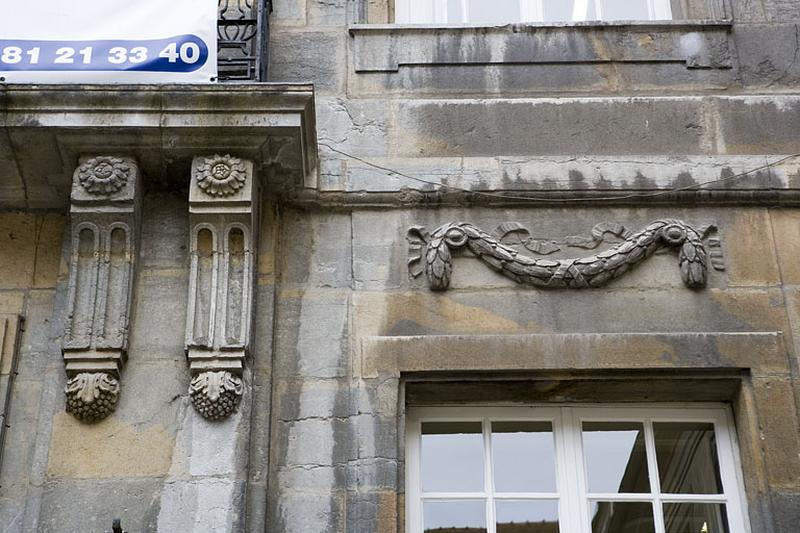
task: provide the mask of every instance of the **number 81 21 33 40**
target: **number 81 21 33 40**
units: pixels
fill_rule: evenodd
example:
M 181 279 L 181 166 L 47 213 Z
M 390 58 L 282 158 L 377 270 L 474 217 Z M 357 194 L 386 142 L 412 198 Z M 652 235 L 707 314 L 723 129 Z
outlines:
M 204 64 L 208 57 L 208 46 L 196 36 L 187 35 L 168 39 L 145 41 L 93 41 L 81 42 L 27 41 L 0 41 L 0 70 L 135 70 L 176 71 L 183 72 L 195 70 Z

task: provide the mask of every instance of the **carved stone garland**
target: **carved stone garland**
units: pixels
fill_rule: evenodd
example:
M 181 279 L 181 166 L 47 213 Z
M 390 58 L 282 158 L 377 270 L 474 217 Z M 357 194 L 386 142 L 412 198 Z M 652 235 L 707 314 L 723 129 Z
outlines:
M 249 350 L 256 246 L 257 192 L 252 163 L 228 155 L 215 157 L 200 157 L 193 160 L 190 190 L 190 234 L 191 266 L 188 313 L 186 328 L 186 350 L 192 375 L 189 393 L 195 409 L 208 420 L 218 420 L 229 416 L 238 406 L 244 391 L 242 376 L 244 362 Z
M 66 387 L 66 410 L 82 422 L 96 422 L 114 412 L 120 391 L 120 372 L 126 359 L 131 296 L 138 244 L 140 201 L 138 196 L 140 177 L 135 160 L 127 157 L 99 156 L 81 159 L 73 177 L 71 197 L 71 253 L 67 304 L 68 312 L 62 347 L 68 381 Z
M 598 287 L 622 275 L 648 258 L 661 248 L 678 249 L 678 262 L 684 284 L 691 289 L 705 286 L 707 277 L 707 254 L 700 232 L 684 222 L 676 219 L 656 220 L 639 232 L 624 235 L 624 240 L 608 250 L 582 258 L 568 259 L 546 259 L 532 258 L 521 254 L 515 249 L 502 243 L 498 237 L 485 232 L 469 223 L 457 222 L 443 225 L 430 234 L 421 227 L 412 227 L 409 231 L 409 239 L 421 252 L 409 261 L 413 275 L 419 275 L 421 271 L 414 272 L 414 266 L 424 261 L 424 270 L 431 290 L 445 290 L 449 287 L 452 270 L 452 251 L 467 248 L 492 269 L 519 283 L 548 288 L 585 288 Z

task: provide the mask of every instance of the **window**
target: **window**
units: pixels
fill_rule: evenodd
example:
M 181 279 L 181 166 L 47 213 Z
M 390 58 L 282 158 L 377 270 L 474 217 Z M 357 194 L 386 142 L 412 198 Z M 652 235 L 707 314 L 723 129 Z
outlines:
M 747 527 L 741 495 L 742 488 L 731 416 L 724 406 L 658 407 L 574 406 L 566 407 L 467 407 L 409 408 L 407 420 L 407 533 L 746 533 Z
M 668 20 L 672 18 L 670 0 L 395 0 L 396 23 L 447 23 L 451 24 L 468 23 L 486 24 L 528 22 L 567 22 L 601 20 Z

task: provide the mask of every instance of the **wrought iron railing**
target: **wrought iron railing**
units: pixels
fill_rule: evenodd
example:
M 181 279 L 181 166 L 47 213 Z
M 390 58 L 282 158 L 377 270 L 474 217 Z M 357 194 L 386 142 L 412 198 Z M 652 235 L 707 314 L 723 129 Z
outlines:
M 219 0 L 218 19 L 218 81 L 266 81 L 268 50 L 268 16 L 272 9 L 271 0 Z

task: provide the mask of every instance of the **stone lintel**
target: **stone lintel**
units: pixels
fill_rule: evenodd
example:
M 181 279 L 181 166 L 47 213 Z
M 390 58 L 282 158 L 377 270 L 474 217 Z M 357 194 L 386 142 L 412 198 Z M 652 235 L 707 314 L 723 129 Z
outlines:
M 561 370 L 575 371 L 588 370 L 598 371 L 627 369 L 636 370 L 696 368 L 746 369 L 754 375 L 790 375 L 789 359 L 780 332 L 721 332 L 701 333 L 687 332 L 683 333 L 631 333 L 498 335 L 453 335 L 366 337 L 361 341 L 362 377 L 371 378 L 417 373 L 456 372 L 531 372 Z

